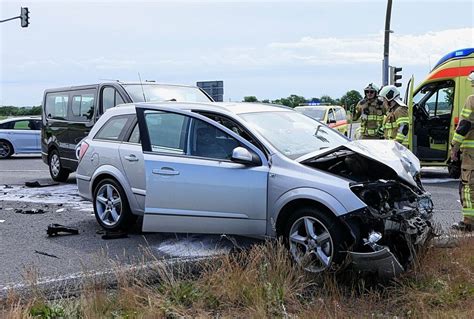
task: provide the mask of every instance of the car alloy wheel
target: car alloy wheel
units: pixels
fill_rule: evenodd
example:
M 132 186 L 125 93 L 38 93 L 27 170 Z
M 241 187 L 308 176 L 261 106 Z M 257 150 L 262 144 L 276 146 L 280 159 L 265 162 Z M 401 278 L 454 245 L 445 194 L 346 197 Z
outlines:
M 8 158 L 12 155 L 13 151 L 13 150 L 9 142 L 5 141 L 0 141 L 0 158 L 4 159 Z
M 52 173 L 53 177 L 57 177 L 59 175 L 61 168 L 60 159 L 57 153 L 53 153 L 51 156 L 50 163 L 51 175 Z
M 291 254 L 295 261 L 307 271 L 316 273 L 324 271 L 330 268 L 332 264 L 334 256 L 334 245 L 332 236 L 327 227 L 317 218 L 310 216 L 303 216 L 295 221 L 290 228 L 288 239 L 289 249 Z
M 97 212 L 98 217 L 103 224 L 107 226 L 113 227 L 117 225 L 121 216 L 122 212 L 122 199 L 120 193 L 114 185 L 108 183 L 104 183 L 98 190 L 95 197 L 95 204 Z

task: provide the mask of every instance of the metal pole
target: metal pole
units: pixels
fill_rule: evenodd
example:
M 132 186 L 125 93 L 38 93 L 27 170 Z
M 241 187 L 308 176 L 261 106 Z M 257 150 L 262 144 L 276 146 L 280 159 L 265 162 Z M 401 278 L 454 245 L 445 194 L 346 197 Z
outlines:
M 3 20 L 0 20 L 0 24 L 1 23 L 9 21 L 16 19 L 21 18 L 21 16 L 16 16 L 18 17 L 15 17 Z
M 384 49 L 383 70 L 383 77 L 382 82 L 383 86 L 388 85 L 388 80 L 389 60 L 389 39 L 391 31 L 390 28 L 391 13 L 392 5 L 392 0 L 388 0 L 387 5 L 386 17 L 385 22 L 384 43 Z

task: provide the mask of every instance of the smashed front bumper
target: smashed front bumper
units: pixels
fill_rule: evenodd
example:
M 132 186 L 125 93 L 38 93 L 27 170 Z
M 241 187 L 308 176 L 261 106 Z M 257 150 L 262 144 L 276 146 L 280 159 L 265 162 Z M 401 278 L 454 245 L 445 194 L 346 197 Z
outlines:
M 353 252 L 349 251 L 348 254 L 354 268 L 354 269 L 362 271 L 374 272 L 378 274 L 379 277 L 388 278 L 395 277 L 402 273 L 405 270 L 391 251 L 386 247 L 385 247 L 379 251 L 369 252 Z

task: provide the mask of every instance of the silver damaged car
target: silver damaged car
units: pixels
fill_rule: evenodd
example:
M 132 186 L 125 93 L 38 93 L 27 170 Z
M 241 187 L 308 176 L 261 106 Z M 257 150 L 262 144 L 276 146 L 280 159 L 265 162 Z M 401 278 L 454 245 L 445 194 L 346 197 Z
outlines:
M 266 104 L 242 103 L 187 103 L 165 102 L 122 105 L 106 111 L 80 145 L 77 181 L 80 195 L 93 202 L 96 219 L 102 227 L 109 230 L 129 229 L 139 216 L 143 216 L 142 231 L 147 232 L 205 233 L 268 237 L 282 237 L 295 261 L 310 272 L 320 272 L 351 264 L 358 269 L 372 271 L 384 276 L 393 276 L 403 271 L 413 262 L 417 251 L 433 233 L 431 221 L 433 205 L 430 196 L 423 188 L 419 177 L 420 165 L 418 159 L 405 147 L 393 141 L 367 140 L 351 141 L 317 121 L 289 109 Z

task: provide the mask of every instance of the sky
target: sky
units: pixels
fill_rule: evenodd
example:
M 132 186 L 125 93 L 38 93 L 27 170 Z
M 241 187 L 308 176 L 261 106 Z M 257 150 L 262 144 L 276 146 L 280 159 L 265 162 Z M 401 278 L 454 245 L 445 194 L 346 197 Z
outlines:
M 224 100 L 238 101 L 251 94 L 261 99 L 275 99 L 295 94 L 308 98 L 326 95 L 336 98 L 353 89 L 361 91 L 370 81 L 380 85 L 382 81 L 383 35 L 387 0 L 353 1 L 349 0 L 275 1 L 256 0 L 250 1 L 202 0 L 148 1 L 96 0 L 28 1 L 0 0 L 0 20 L 19 15 L 22 6 L 30 9 L 30 27 L 21 29 L 19 19 L 0 24 L 0 105 L 30 106 L 40 104 L 44 89 L 74 85 L 98 83 L 109 80 L 138 81 L 138 72 L 143 79 L 166 83 L 194 85 L 197 81 L 224 80 Z M 474 0 L 393 0 L 390 45 L 390 65 L 403 67 L 403 84 L 413 75 L 418 84 L 442 56 L 453 50 L 474 46 Z

